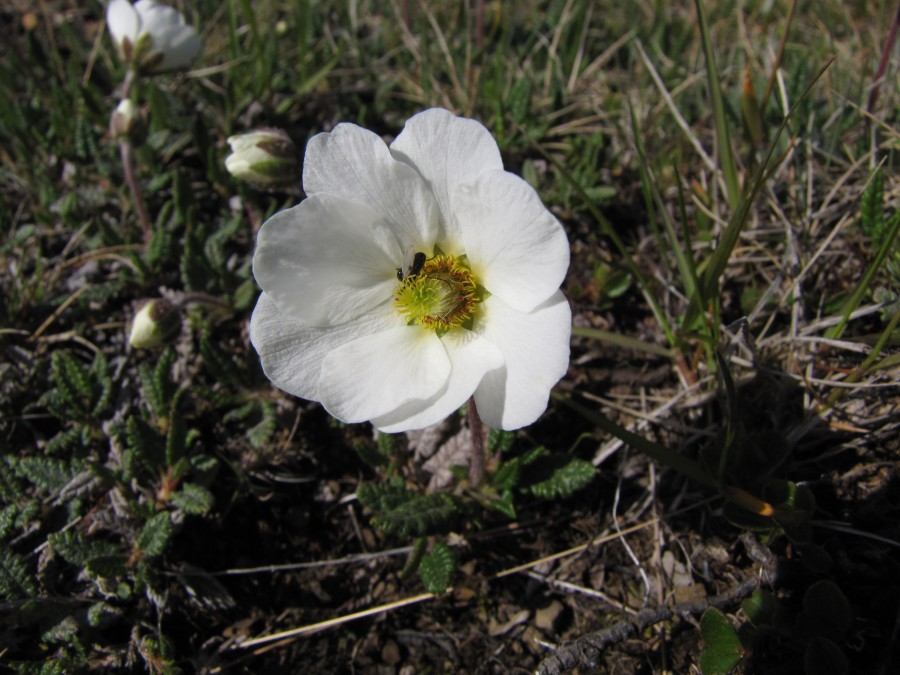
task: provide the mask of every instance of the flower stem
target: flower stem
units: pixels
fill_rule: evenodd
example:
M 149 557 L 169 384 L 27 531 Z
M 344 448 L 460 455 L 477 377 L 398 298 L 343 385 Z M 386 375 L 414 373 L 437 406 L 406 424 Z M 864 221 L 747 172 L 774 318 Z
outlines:
M 120 154 L 123 166 L 125 180 L 131 192 L 133 201 L 142 227 L 144 242 L 145 246 L 149 247 L 152 239 L 152 229 L 149 219 L 134 172 L 133 165 L 133 150 L 131 142 L 126 139 L 120 140 Z
M 467 413 L 472 442 L 469 469 L 469 482 L 472 487 L 476 487 L 481 481 L 483 477 L 485 468 L 484 447 L 484 440 L 483 425 L 477 410 L 474 396 L 469 399 L 467 406 Z
M 152 239 L 152 230 L 148 215 L 143 201 L 138 183 L 135 176 L 133 165 L 133 147 L 126 134 L 120 141 L 120 152 L 125 180 L 128 186 L 141 223 L 145 247 L 149 247 Z M 135 81 L 136 74 L 133 69 L 128 69 L 122 87 L 122 98 L 125 99 L 129 97 L 131 89 Z
M 228 310 L 232 309 L 230 304 L 215 297 L 204 293 L 194 292 L 184 294 L 174 303 L 174 307 L 181 308 L 189 304 L 202 304 Z

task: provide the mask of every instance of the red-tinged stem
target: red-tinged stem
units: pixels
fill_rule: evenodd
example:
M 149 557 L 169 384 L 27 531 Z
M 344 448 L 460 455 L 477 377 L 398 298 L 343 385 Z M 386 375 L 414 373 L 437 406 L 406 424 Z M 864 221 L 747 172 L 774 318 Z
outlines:
M 900 27 L 900 2 L 898 2 L 897 8 L 888 36 L 887 41 L 882 52 L 881 56 L 870 93 L 866 108 L 867 113 L 873 114 L 877 100 L 887 67 L 889 59 L 898 36 L 898 27 Z M 867 118 L 866 124 L 869 125 L 869 119 Z
M 138 183 L 136 179 L 133 167 L 133 151 L 132 146 L 129 140 L 125 139 L 120 141 L 120 154 L 123 166 L 125 180 L 131 192 L 133 201 L 139 217 L 142 226 L 144 242 L 145 246 L 149 246 L 152 239 L 152 229 L 148 215 L 145 207 L 143 201 Z
M 469 399 L 467 406 L 467 410 L 469 426 L 472 440 L 472 444 L 469 469 L 469 482 L 472 487 L 476 487 L 481 481 L 483 477 L 485 469 L 484 444 L 484 431 L 483 424 L 476 408 L 474 396 Z
M 484 45 L 484 0 L 478 0 L 476 7 L 476 45 L 480 50 Z
M 152 229 L 135 174 L 133 164 L 133 147 L 128 137 L 124 136 L 120 141 L 120 152 L 125 180 L 128 186 L 141 223 L 145 247 L 149 246 L 152 239 Z M 137 75 L 133 69 L 129 69 L 123 82 L 121 95 L 122 99 L 128 98 Z

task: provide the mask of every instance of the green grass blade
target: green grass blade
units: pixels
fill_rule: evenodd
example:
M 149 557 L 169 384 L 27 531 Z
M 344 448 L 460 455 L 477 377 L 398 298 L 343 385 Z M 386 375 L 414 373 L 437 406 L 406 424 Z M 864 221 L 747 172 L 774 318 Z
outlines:
M 598 411 L 576 402 L 567 397 L 553 394 L 554 397 L 583 416 L 593 424 L 656 461 L 675 470 L 702 485 L 718 489 L 719 483 L 700 464 L 676 451 L 658 444 L 631 432 L 617 424 Z
M 676 336 L 664 313 L 654 297 L 651 287 L 622 240 L 618 235 L 610 222 L 597 207 L 584 188 L 560 162 L 537 143 L 532 142 L 531 146 L 539 152 L 559 173 L 563 178 L 575 191 L 598 223 L 603 234 L 609 238 L 620 254 L 629 270 L 643 289 L 645 298 L 650 306 L 654 315 L 666 334 L 667 341 L 672 345 L 676 345 Z
M 682 281 L 682 287 L 687 297 L 693 297 L 698 289 L 698 285 L 693 257 L 688 244 L 687 250 L 682 249 L 682 245 L 678 240 L 676 230 L 656 183 L 653 173 L 648 161 L 633 109 L 629 105 L 631 122 L 637 148 L 641 179 L 647 205 L 648 212 L 655 214 L 658 209 L 662 220 L 669 245 L 675 257 L 675 261 Z M 681 180 L 678 187 L 681 188 Z M 684 210 L 682 206 L 682 215 Z
M 900 230 L 900 211 L 897 211 L 887 222 L 886 232 L 873 261 L 869 266 L 858 284 L 842 309 L 842 317 L 839 323 L 827 331 L 826 336 L 832 339 L 837 339 L 843 334 L 851 315 L 857 308 L 867 293 L 874 278 L 884 261 L 891 251 L 895 240 Z
M 577 326 L 573 326 L 571 334 L 599 340 L 607 344 L 670 358 L 674 356 L 674 350 L 658 345 L 646 342 L 621 334 L 593 328 Z
M 723 274 L 742 230 L 749 217 L 750 209 L 768 177 L 770 164 L 778 143 L 792 117 L 793 109 L 785 115 L 770 143 L 763 161 L 759 164 L 749 185 L 749 189 L 745 189 L 738 204 L 721 236 L 719 243 L 712 255 L 701 266 L 701 292 L 691 302 L 685 315 L 684 325 L 692 325 L 706 308 L 698 303 L 695 299 L 716 297 L 719 281 Z M 818 71 L 797 99 L 794 109 L 804 100 L 813 86 L 834 61 L 836 57 L 831 57 Z
M 705 58 L 715 125 L 719 162 L 725 181 L 728 201 L 731 209 L 737 208 L 741 197 L 741 193 L 733 151 L 724 106 L 713 49 L 706 18 L 701 0 L 694 0 L 698 15 L 701 37 Z

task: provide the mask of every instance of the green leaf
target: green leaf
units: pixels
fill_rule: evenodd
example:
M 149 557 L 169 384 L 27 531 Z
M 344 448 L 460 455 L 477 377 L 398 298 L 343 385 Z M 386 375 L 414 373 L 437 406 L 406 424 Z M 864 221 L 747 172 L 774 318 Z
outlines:
M 12 468 L 12 457 L 2 457 L 0 460 L 0 497 L 4 502 L 11 503 L 16 502 L 24 497 L 24 492 Z
M 110 542 L 90 540 L 81 532 L 73 530 L 68 530 L 64 532 L 53 533 L 48 538 L 50 546 L 64 559 L 72 565 L 83 568 L 92 560 L 106 557 L 115 556 L 121 553 L 118 547 Z
M 261 448 L 268 444 L 274 433 L 277 427 L 277 419 L 274 405 L 268 400 L 260 399 L 259 404 L 262 416 L 261 420 L 247 431 L 246 435 L 251 445 L 255 448 Z
M 14 530 L 19 512 L 19 507 L 15 504 L 9 504 L 0 509 L 0 541 L 6 538 L 8 534 Z
M 244 281 L 233 294 L 233 305 L 235 310 L 239 312 L 248 310 L 254 305 L 259 294 L 259 289 L 254 279 L 251 278 Z
M 154 367 L 149 364 L 142 364 L 140 371 L 144 397 L 150 408 L 152 414 L 156 419 L 164 418 L 169 412 L 178 387 L 171 377 L 171 370 L 177 358 L 176 353 L 172 347 L 167 347 L 162 354 Z
M 492 484 L 499 490 L 503 491 L 512 490 L 518 486 L 523 468 L 523 461 L 522 457 L 517 457 L 500 463 L 490 479 Z
M 73 418 L 85 418 L 92 408 L 93 388 L 86 372 L 67 351 L 55 351 L 52 355 L 51 378 L 55 386 L 55 390 L 64 405 L 71 409 Z
M 514 432 L 491 428 L 489 432 L 487 440 L 487 450 L 490 455 L 494 455 L 499 452 L 504 453 L 508 452 L 514 441 L 516 436 Z
M 65 451 L 74 449 L 79 446 L 83 446 L 83 433 L 86 427 L 80 425 L 72 428 L 62 431 L 48 441 L 44 449 L 45 453 L 49 455 L 60 454 Z
M 883 196 L 883 184 L 884 180 L 882 171 L 878 169 L 873 175 L 861 198 L 860 205 L 860 211 L 861 223 L 863 232 L 877 243 L 884 233 Z
M 804 609 L 797 617 L 797 625 L 800 635 L 808 639 L 819 636 L 838 643 L 844 639 L 853 619 L 850 605 L 846 597 L 837 585 L 827 580 L 822 580 L 810 586 L 804 596 L 803 603 Z
M 447 590 L 456 570 L 456 563 L 455 556 L 451 548 L 442 541 L 435 545 L 430 553 L 424 556 L 419 566 L 419 574 L 427 591 L 434 594 L 442 594 Z
M 164 467 L 165 451 L 163 440 L 155 429 L 142 419 L 136 416 L 130 416 L 126 424 L 127 448 L 132 451 L 136 459 L 147 469 L 151 471 L 160 469 Z M 128 471 L 133 472 L 133 462 L 129 461 Z
M 90 374 L 96 382 L 99 388 L 94 405 L 90 413 L 93 418 L 100 418 L 104 414 L 112 401 L 113 389 L 113 384 L 109 369 L 108 362 L 102 352 L 97 352 L 94 362 L 90 370 Z
M 100 627 L 110 619 L 116 618 L 122 615 L 122 611 L 104 602 L 98 602 L 90 606 L 87 612 L 87 621 L 90 626 L 94 628 Z
M 762 589 L 757 589 L 752 593 L 750 597 L 744 600 L 740 606 L 752 624 L 758 628 L 764 626 L 775 626 L 780 608 L 777 598 L 771 593 Z
M 415 536 L 424 536 L 444 531 L 450 528 L 455 522 L 460 510 L 456 498 L 446 493 L 434 493 L 425 495 L 413 495 L 406 501 L 374 518 L 371 522 L 391 534 L 396 534 L 402 537 Z
M 17 459 L 13 467 L 17 475 L 27 480 L 43 494 L 51 494 L 57 492 L 68 483 L 79 473 L 83 470 L 83 463 L 77 460 L 68 461 L 49 457 L 35 456 L 25 456 Z
M 243 389 L 247 385 L 244 377 L 232 359 L 224 354 L 207 336 L 203 336 L 200 341 L 200 351 L 206 365 L 210 372 L 221 384 Z
M 175 408 L 177 404 L 177 396 L 168 417 L 169 422 L 166 440 L 165 458 L 167 467 L 172 467 L 185 456 L 187 447 L 187 435 L 188 431 L 182 415 L 178 413 Z
M 412 493 L 401 484 L 390 483 L 382 484 L 362 483 L 355 493 L 360 503 L 376 512 L 388 511 L 407 501 L 412 497 Z
M 224 424 L 237 423 L 247 420 L 257 409 L 257 401 L 251 400 L 246 402 L 238 407 L 228 411 L 221 419 Z
M 700 655 L 699 665 L 703 675 L 720 675 L 730 673 L 743 658 L 744 651 L 735 629 L 724 615 L 718 609 L 710 608 L 703 615 L 700 623 L 701 633 L 707 648 Z
M 406 580 L 413 572 L 418 570 L 423 557 L 424 557 L 427 544 L 427 538 L 423 537 L 416 538 L 412 550 L 399 574 L 400 579 Z
M 545 500 L 552 500 L 568 498 L 577 491 L 587 486 L 595 477 L 596 471 L 591 463 L 583 459 L 562 455 L 554 455 L 534 464 L 529 471 L 531 475 L 535 474 L 546 477 L 527 486 L 528 491 L 536 497 Z
M 824 637 L 814 637 L 807 645 L 804 655 L 804 675 L 846 675 L 849 671 L 849 664 L 847 658 L 837 645 Z
M 521 77 L 516 79 L 512 86 L 508 97 L 506 103 L 508 107 L 512 121 L 520 125 L 524 123 L 528 115 L 531 101 L 531 79 L 527 77 Z
M 127 573 L 126 558 L 123 554 L 114 554 L 116 555 L 98 556 L 92 558 L 85 563 L 84 568 L 93 579 L 115 579 L 125 577 Z
M 361 460 L 368 465 L 374 467 L 384 466 L 387 462 L 385 458 L 380 453 L 377 446 L 374 446 L 369 440 L 356 440 L 353 445 L 353 449 Z
M 396 450 L 395 435 L 379 432 L 378 431 L 377 438 L 378 453 L 385 459 L 389 459 L 395 456 Z
M 23 557 L 5 545 L 0 547 L 0 596 L 9 600 L 20 599 L 37 596 L 38 592 L 37 586 L 29 570 Z
M 517 519 L 517 513 L 515 508 L 514 497 L 512 490 L 504 490 L 499 498 L 492 499 L 489 503 L 491 507 L 512 519 Z
M 145 525 L 136 542 L 137 547 L 149 558 L 157 557 L 163 553 L 173 533 L 173 526 L 168 512 L 162 512 L 150 519 Z
M 51 644 L 70 644 L 76 642 L 79 628 L 78 623 L 74 616 L 70 615 L 65 617 L 57 623 L 49 628 L 40 636 L 41 642 Z
M 180 490 L 174 493 L 171 498 L 172 503 L 179 509 L 185 513 L 193 515 L 203 515 L 209 512 L 212 508 L 214 504 L 214 498 L 211 492 L 206 488 L 200 485 L 185 482 L 182 486 Z

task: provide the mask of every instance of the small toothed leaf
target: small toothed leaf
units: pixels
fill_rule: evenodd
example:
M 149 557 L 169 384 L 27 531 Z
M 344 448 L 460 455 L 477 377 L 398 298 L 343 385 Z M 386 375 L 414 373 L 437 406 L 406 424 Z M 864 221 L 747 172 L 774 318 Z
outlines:
M 436 594 L 444 593 L 450 585 L 456 570 L 456 560 L 452 549 L 443 542 L 438 542 L 430 552 L 422 558 L 419 567 L 419 573 L 425 587 L 428 592 Z
M 193 515 L 203 515 L 207 513 L 212 509 L 214 502 L 214 498 L 211 492 L 203 486 L 191 483 L 184 483 L 181 487 L 181 489 L 172 495 L 171 500 L 174 505 L 185 513 Z
M 529 472 L 530 476 L 542 476 L 537 481 L 529 484 L 527 488 L 535 497 L 546 500 L 554 500 L 567 498 L 579 490 L 587 486 L 595 477 L 596 471 L 591 463 L 579 458 L 558 455 L 548 457 L 544 460 L 536 463 L 530 467 Z
M 157 557 L 163 553 L 173 533 L 173 527 L 171 519 L 167 511 L 158 514 L 149 520 L 144 527 L 137 540 L 137 546 L 148 558 Z

